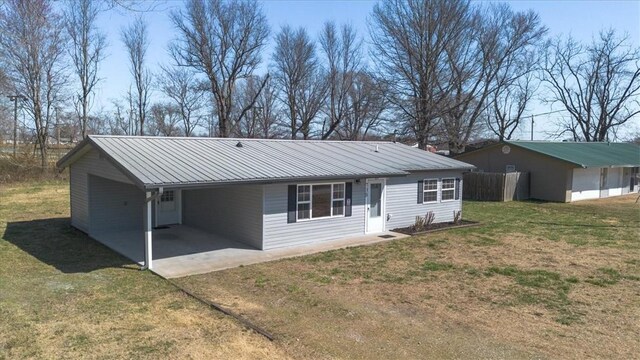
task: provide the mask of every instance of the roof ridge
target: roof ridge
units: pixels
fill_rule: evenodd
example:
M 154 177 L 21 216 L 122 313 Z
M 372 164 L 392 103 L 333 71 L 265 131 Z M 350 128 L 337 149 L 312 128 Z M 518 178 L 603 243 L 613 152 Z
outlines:
M 600 141 L 587 142 L 585 141 L 557 141 L 535 140 L 506 140 L 505 143 L 515 143 L 513 144 L 522 143 L 530 143 L 553 144 L 623 144 L 638 145 L 632 142 L 622 142 Z

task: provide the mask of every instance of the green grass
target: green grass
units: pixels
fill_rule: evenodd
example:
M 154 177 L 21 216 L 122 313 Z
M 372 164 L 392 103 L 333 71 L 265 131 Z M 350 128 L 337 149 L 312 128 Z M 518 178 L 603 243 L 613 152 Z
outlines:
M 611 268 L 598 268 L 596 274 L 588 277 L 585 281 L 590 284 L 602 287 L 604 287 L 617 284 L 623 277 L 619 271 Z
M 514 266 L 508 266 L 504 267 L 490 267 L 485 272 L 486 276 L 502 275 L 512 278 L 517 286 L 511 287 L 508 292 L 511 298 L 504 303 L 511 306 L 522 304 L 527 305 L 533 305 L 540 304 L 544 306 L 548 309 L 556 312 L 555 320 L 564 325 L 570 325 L 581 320 L 581 314 L 574 310 L 568 296 L 573 284 L 575 284 L 579 281 L 574 277 L 568 277 L 564 278 L 560 273 L 539 269 L 520 269 Z
M 437 262 L 431 261 L 425 261 L 422 266 L 422 269 L 426 271 L 445 271 L 450 270 L 454 268 L 454 265 L 450 263 Z
M 470 242 L 476 246 L 489 245 L 494 245 L 499 238 L 509 234 L 534 236 L 553 241 L 563 241 L 578 246 L 601 246 L 640 250 L 640 217 L 637 210 L 630 210 L 629 206 L 620 206 L 614 202 L 597 203 L 597 202 L 569 204 L 540 202 L 531 201 L 499 203 L 465 201 L 464 206 L 464 219 L 482 222 L 482 226 L 452 230 L 459 234 L 469 235 Z

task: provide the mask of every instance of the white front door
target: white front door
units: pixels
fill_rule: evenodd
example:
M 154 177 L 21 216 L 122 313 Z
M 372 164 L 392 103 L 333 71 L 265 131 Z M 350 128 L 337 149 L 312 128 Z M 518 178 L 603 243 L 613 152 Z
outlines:
M 158 226 L 181 223 L 181 190 L 165 190 L 156 203 L 156 226 Z
M 384 180 L 367 180 L 367 228 L 366 233 L 378 233 L 384 231 L 385 223 L 384 218 L 385 208 L 384 210 L 385 202 L 385 195 L 384 197 L 385 184 Z

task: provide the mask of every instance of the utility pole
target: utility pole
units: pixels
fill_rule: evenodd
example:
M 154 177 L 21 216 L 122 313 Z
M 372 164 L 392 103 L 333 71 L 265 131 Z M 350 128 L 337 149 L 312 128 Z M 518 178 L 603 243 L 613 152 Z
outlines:
M 534 115 L 531 115 L 531 139 L 529 140 L 533 141 L 534 137 Z
M 54 108 L 55 112 L 55 118 L 56 122 L 55 126 L 56 130 L 56 145 L 60 145 L 60 134 L 59 115 L 59 109 L 57 106 Z
M 9 95 L 8 98 L 12 101 L 14 102 L 14 119 L 13 140 L 13 154 L 14 158 L 16 157 L 17 153 L 17 131 L 18 125 L 17 116 L 18 100 L 26 100 L 26 97 L 23 96 L 19 94 L 15 95 Z

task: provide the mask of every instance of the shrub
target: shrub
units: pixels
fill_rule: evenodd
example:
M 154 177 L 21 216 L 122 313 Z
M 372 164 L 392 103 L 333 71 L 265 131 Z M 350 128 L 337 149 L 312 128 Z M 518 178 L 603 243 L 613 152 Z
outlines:
M 435 214 L 432 212 L 434 211 L 429 211 L 425 216 L 424 220 L 425 226 L 426 229 L 430 228 L 433 223 L 435 219 Z
M 416 216 L 415 221 L 411 228 L 412 231 L 415 232 L 419 232 L 424 230 L 425 228 L 425 218 L 424 218 L 420 216 Z
M 462 218 L 462 214 L 461 210 L 455 211 L 454 209 L 453 223 L 456 224 L 460 224 Z

